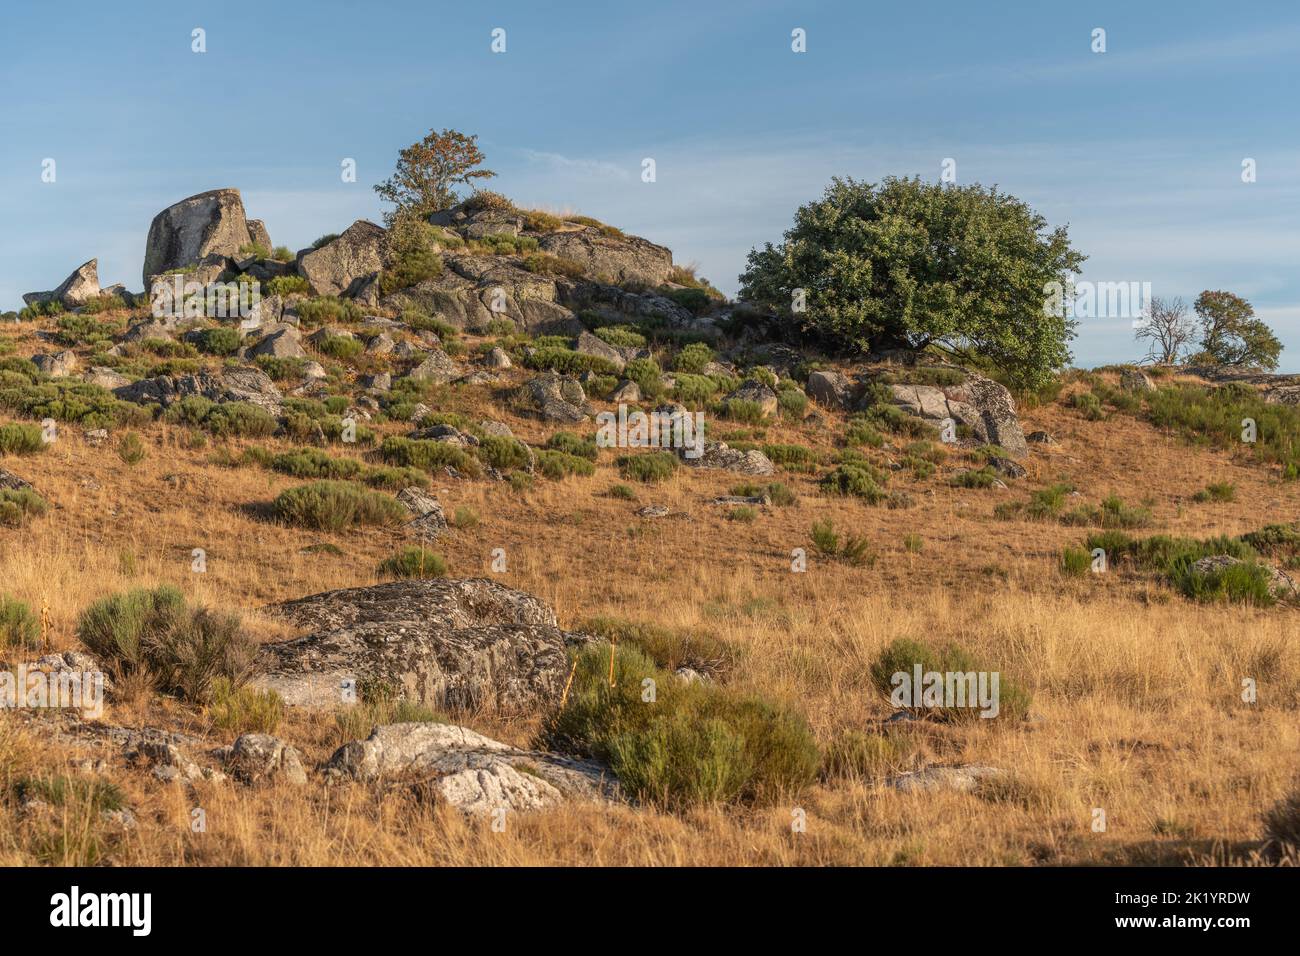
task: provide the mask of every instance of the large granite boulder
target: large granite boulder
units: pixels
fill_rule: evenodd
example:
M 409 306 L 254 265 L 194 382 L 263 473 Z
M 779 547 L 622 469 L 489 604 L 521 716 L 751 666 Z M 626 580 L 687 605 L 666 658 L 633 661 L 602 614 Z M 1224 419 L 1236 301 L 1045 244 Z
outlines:
M 367 220 L 358 220 L 340 235 L 319 248 L 304 252 L 298 259 L 298 273 L 305 277 L 318 294 L 339 296 L 350 293 L 390 264 L 390 248 L 387 230 Z
M 591 414 L 592 410 L 580 383 L 573 377 L 550 371 L 541 374 L 523 384 L 516 393 L 517 401 L 543 419 L 549 421 L 575 423 L 583 421 Z
M 326 592 L 273 606 L 267 611 L 309 631 L 304 637 L 263 646 L 259 655 L 260 673 L 251 680 L 256 687 L 276 690 L 289 706 L 332 709 L 345 702 L 343 687 L 383 686 L 407 698 L 437 709 L 461 711 L 487 710 L 508 714 L 533 712 L 558 702 L 568 671 L 565 634 L 558 629 L 554 612 L 535 597 L 490 580 L 420 579 Z
M 66 309 L 72 309 L 82 306 L 90 299 L 101 294 L 97 271 L 97 259 L 92 259 L 80 266 L 54 290 L 49 292 L 36 292 L 24 294 L 23 299 L 27 305 L 41 305 L 51 302 L 57 302 Z
M 539 238 L 539 245 L 544 252 L 580 263 L 591 277 L 614 284 L 634 282 L 657 286 L 667 281 L 672 265 L 671 250 L 635 236 L 609 236 L 592 226 L 581 230 L 550 233 Z
M 695 468 L 727 470 L 741 474 L 757 476 L 769 476 L 775 473 L 775 467 L 772 461 L 761 451 L 754 449 L 743 451 L 729 447 L 725 442 L 707 440 L 703 442 L 702 453 L 693 457 L 694 447 L 683 447 L 675 449 L 684 464 Z
M 251 367 L 230 366 L 181 376 L 162 376 L 138 381 L 113 390 L 117 397 L 140 404 L 154 402 L 166 407 L 190 395 L 198 395 L 218 403 L 233 402 L 245 402 L 256 405 L 277 416 L 283 413 L 283 396 L 269 377 L 259 369 Z
M 1016 458 L 1027 454 L 1028 447 L 1016 413 L 1014 401 L 1006 388 L 998 383 L 974 373 L 965 373 L 964 380 L 955 385 L 891 384 L 887 386 L 891 402 L 914 416 L 935 422 L 950 418 L 956 422 L 968 426 L 978 443 L 998 445 Z
M 526 811 L 549 808 L 569 799 L 605 800 L 618 794 L 617 784 L 607 769 L 598 764 L 543 752 L 517 749 L 460 726 L 432 722 L 391 724 L 376 727 L 366 740 L 349 742 L 337 750 L 324 768 L 330 781 L 353 780 L 378 783 L 417 782 L 429 785 L 441 800 L 465 813 L 486 814 L 501 810 Z
M 241 197 L 237 189 L 226 188 L 209 191 L 185 199 L 160 212 L 153 220 L 148 233 L 143 272 L 146 289 L 153 276 L 214 258 L 232 260 L 238 256 L 241 247 L 249 244 L 252 240 Z
M 828 408 L 845 409 L 852 404 L 856 390 L 855 383 L 842 373 L 831 370 L 816 370 L 809 375 L 806 387 L 807 394 L 821 405 Z

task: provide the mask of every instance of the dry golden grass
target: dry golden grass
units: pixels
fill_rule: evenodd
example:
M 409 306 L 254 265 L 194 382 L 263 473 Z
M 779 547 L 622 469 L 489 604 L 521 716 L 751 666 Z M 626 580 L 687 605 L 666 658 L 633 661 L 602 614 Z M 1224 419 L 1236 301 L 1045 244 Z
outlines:
M 1028 458 L 1029 476 L 1005 490 L 955 490 L 942 479 L 968 464 L 956 453 L 933 479 L 914 483 L 901 472 L 890 484 L 910 488 L 917 506 L 895 511 L 820 495 L 808 475 L 779 475 L 801 496 L 797 505 L 767 510 L 752 524 L 731 521 L 707 500 L 744 480 L 734 475 L 684 470 L 661 486 L 638 486 L 636 503 L 603 495 L 619 479 L 607 451 L 596 474 L 513 492 L 507 483 L 433 481 L 447 513 L 469 505 L 481 520 L 437 543 L 455 576 L 489 576 L 492 549 L 505 548 L 509 569 L 498 578 L 552 603 L 565 626 L 599 614 L 713 632 L 744 651 L 728 681 L 799 706 L 825 746 L 847 732 L 873 729 L 893 710 L 866 676 L 874 655 L 898 636 L 957 643 L 1033 690 L 1033 721 L 901 726 L 911 765 L 981 763 L 1011 770 L 1012 784 L 987 794 L 905 794 L 881 787 L 879 779 L 830 779 L 767 808 L 707 808 L 677 816 L 646 809 L 578 805 L 511 820 L 505 833 L 405 795 L 355 787 L 286 789 L 204 785 L 191 794 L 111 762 L 104 774 L 120 786 L 139 826 L 122 832 L 75 805 L 46 818 L 0 799 L 0 863 L 80 862 L 177 865 L 502 864 L 825 864 L 1248 863 L 1258 859 L 1262 813 L 1291 786 L 1300 747 L 1300 660 L 1293 607 L 1264 610 L 1192 605 L 1160 584 L 1117 573 L 1070 580 L 1056 571 L 1060 549 L 1083 541 L 1086 529 L 992 518 L 993 506 L 1059 479 L 1074 482 L 1091 504 L 1114 492 L 1134 504 L 1149 499 L 1156 531 L 1191 535 L 1238 534 L 1296 513 L 1298 492 L 1249 462 L 1184 444 L 1128 417 L 1090 423 L 1061 406 L 1027 412 L 1025 429 L 1047 428 L 1060 442 Z M 200 602 L 243 610 L 263 640 L 282 638 L 284 630 L 254 612 L 265 604 L 331 588 L 376 583 L 376 565 L 404 542 L 394 532 L 314 533 L 269 522 L 255 509 L 298 481 L 253 467 L 222 468 L 185 446 L 180 428 L 143 428 L 150 455 L 134 468 L 121 463 L 110 445 L 91 449 L 71 427 L 46 454 L 0 463 L 31 480 L 53 507 L 23 530 L 0 529 L 0 590 L 50 611 L 53 647 L 73 648 L 76 615 L 95 598 L 129 587 L 171 582 Z M 0 713 L 0 775 L 62 774 L 94 747 L 52 744 L 40 716 Z M 109 704 L 103 723 L 166 727 L 229 742 L 201 709 L 139 695 Z M 864 568 L 823 560 L 811 551 L 809 527 L 823 518 L 869 539 L 878 559 Z M 318 762 L 342 741 L 331 717 L 290 713 L 278 731 Z M 454 408 L 508 421 L 526 440 L 542 442 L 550 429 L 509 415 L 478 392 L 454 395 Z M 821 429 L 771 426 L 766 439 L 833 447 L 843 423 L 829 412 Z M 469 716 L 464 722 L 509 742 L 527 743 L 536 723 Z M 1191 495 L 1213 480 L 1238 486 L 1232 503 L 1192 504 Z M 648 502 L 690 515 L 647 522 L 632 513 Z M 807 573 L 790 571 L 792 548 L 810 549 Z M 1258 703 L 1240 701 L 1241 678 L 1258 680 Z M 190 810 L 206 810 L 207 831 L 190 832 Z M 207 572 L 190 572 L 192 548 L 207 552 Z M 807 832 L 791 832 L 794 808 L 807 813 Z M 1106 832 L 1092 832 L 1092 812 L 1106 810 Z M 905 548 L 905 535 L 920 535 L 920 552 Z M 326 542 L 340 553 L 303 550 Z

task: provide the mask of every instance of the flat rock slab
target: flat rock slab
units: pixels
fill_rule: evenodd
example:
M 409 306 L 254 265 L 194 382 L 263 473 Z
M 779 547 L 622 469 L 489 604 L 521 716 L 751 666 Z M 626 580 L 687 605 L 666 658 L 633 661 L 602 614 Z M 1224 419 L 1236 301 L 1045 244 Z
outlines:
M 568 672 L 565 638 L 551 609 L 531 595 L 485 579 L 399 581 L 367 587 L 331 591 L 272 606 L 267 610 L 311 631 L 301 638 L 264 646 L 259 654 L 259 672 L 251 684 L 278 692 L 288 705 L 332 709 L 345 703 L 343 688 L 377 684 L 435 709 L 453 711 L 490 710 L 502 713 L 536 712 L 558 701 Z
M 938 791 L 971 792 L 984 780 L 1001 777 L 1006 772 L 999 768 L 980 766 L 960 766 L 958 767 L 930 767 L 892 777 L 887 781 L 887 785 L 896 790 L 904 792 L 934 792 Z
M 326 779 L 371 782 L 417 781 L 429 783 L 445 802 L 467 813 L 485 814 L 502 809 L 521 811 L 544 809 L 571 799 L 604 800 L 617 796 L 617 785 L 608 769 L 598 764 L 542 752 L 517 749 L 463 727 L 436 723 L 402 723 L 376 727 L 367 740 L 348 743 L 335 752 L 325 768 Z

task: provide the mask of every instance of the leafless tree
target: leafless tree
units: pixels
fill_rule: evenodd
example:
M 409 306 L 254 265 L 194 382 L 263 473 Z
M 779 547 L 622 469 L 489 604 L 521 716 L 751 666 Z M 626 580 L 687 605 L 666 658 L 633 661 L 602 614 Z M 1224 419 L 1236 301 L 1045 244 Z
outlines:
M 1157 297 L 1152 297 L 1142 323 L 1135 332 L 1135 339 L 1150 343 L 1144 360 L 1162 364 L 1175 364 L 1195 341 L 1197 332 L 1196 325 L 1189 315 L 1187 307 L 1180 297 L 1167 301 Z

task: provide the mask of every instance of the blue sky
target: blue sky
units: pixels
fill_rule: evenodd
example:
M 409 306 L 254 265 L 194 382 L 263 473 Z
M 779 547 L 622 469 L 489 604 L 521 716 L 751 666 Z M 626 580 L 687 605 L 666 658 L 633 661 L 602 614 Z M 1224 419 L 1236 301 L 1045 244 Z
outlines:
M 251 7 L 227 3 L 42 3 L 6 0 L 0 140 L 0 309 L 20 307 L 22 292 L 52 288 L 85 259 L 99 257 L 101 281 L 139 289 L 147 225 L 158 210 L 188 195 L 224 185 L 241 188 L 250 217 L 265 219 L 275 243 L 298 248 L 359 218 L 378 219 L 383 209 L 370 187 L 390 173 L 396 151 L 436 127 L 476 133 L 499 177 L 492 184 L 520 204 L 590 214 L 661 243 L 731 293 L 751 246 L 779 239 L 798 205 L 819 195 L 833 174 L 875 181 L 889 174 L 938 179 L 943 158 L 955 158 L 958 182 L 996 184 L 1032 204 L 1089 256 L 1083 280 L 1151 282 L 1154 294 L 1192 300 L 1201 289 L 1229 289 L 1247 297 L 1285 343 L 1282 370 L 1300 371 L 1300 13 L 1296 3 L 819 2 L 604 3 L 278 2 Z M 1139 358 L 1129 319 L 1084 319 L 1073 347 L 1078 365 Z M 790 32 L 807 30 L 807 53 L 791 53 Z M 356 159 L 358 182 L 341 182 L 340 162 Z M 191 30 L 206 30 L 207 53 L 191 52 Z M 506 53 L 491 53 L 491 30 L 506 30 Z M 644 157 L 656 159 L 657 182 L 640 181 Z M 1257 160 L 1257 182 L 1240 181 L 1245 157 Z M 1106 29 L 1107 53 L 1090 51 L 1096 27 Z M 45 158 L 57 162 L 57 182 L 40 181 Z

